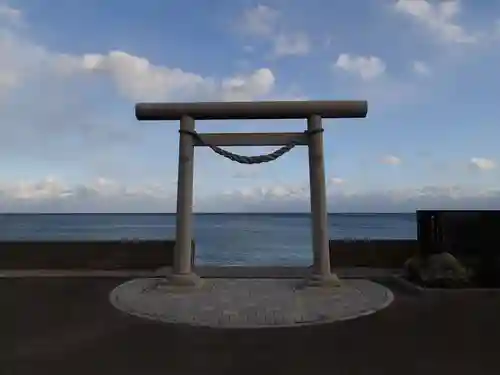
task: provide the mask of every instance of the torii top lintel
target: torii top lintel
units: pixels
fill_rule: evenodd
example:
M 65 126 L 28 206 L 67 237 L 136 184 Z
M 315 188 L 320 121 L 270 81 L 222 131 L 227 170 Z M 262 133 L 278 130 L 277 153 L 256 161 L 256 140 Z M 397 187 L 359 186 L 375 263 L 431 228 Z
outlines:
M 219 120 L 242 119 L 302 119 L 315 115 L 325 118 L 365 118 L 368 110 L 368 101 L 261 101 L 259 102 L 207 102 L 185 103 L 138 103 L 135 107 L 135 115 L 138 120 L 179 120 L 185 116 L 198 120 Z

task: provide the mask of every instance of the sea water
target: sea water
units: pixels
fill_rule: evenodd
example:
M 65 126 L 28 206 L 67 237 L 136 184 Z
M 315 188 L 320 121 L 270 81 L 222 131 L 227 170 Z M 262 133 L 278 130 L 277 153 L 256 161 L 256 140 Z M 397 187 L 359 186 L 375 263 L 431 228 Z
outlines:
M 196 242 L 196 264 L 213 265 L 307 265 L 311 263 L 311 219 L 309 214 L 195 214 L 193 237 Z M 169 239 L 175 237 L 175 214 L 170 214 L 2 214 L 0 218 L 0 240 L 101 240 L 124 239 Z M 401 214 L 330 214 L 328 218 L 329 224 L 329 238 L 335 239 L 416 239 L 416 214 L 403 213 Z

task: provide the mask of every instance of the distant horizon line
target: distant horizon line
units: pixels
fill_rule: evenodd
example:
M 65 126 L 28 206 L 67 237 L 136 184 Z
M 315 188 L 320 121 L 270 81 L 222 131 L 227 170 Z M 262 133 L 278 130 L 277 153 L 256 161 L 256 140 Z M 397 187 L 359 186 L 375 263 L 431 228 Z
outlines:
M 176 212 L 0 212 L 0 215 L 176 215 Z M 193 212 L 194 215 L 307 215 L 312 214 L 309 212 Z M 416 211 L 386 212 L 361 212 L 357 211 L 355 212 L 328 212 L 327 215 L 373 215 L 388 214 L 392 215 L 403 214 L 415 214 Z

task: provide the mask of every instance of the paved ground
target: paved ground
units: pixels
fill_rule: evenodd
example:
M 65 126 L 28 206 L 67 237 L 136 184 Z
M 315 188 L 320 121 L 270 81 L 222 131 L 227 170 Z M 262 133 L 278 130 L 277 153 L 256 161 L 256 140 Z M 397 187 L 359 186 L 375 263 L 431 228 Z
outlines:
M 375 314 L 357 319 L 328 325 L 286 329 L 256 330 L 219 330 L 183 328 L 155 323 L 125 315 L 112 307 L 108 300 L 109 291 L 126 280 L 89 278 L 0 279 L 0 374 L 54 375 L 141 374 L 150 375 L 163 374 L 218 374 L 308 374 L 391 375 L 476 374 L 500 374 L 500 299 L 498 293 L 482 292 L 431 293 L 420 295 L 408 294 L 388 283 L 395 294 L 395 301 L 387 308 Z
M 292 266 L 288 267 L 278 266 L 259 267 L 233 266 L 226 267 L 214 266 L 200 266 L 196 268 L 196 273 L 203 277 L 216 278 L 303 278 L 310 274 L 310 270 L 306 267 L 298 267 Z M 49 277 L 112 277 L 123 278 L 146 277 L 153 277 L 159 275 L 165 275 L 171 273 L 171 267 L 166 267 L 155 271 L 125 270 L 91 270 L 87 269 L 57 270 L 8 270 L 0 269 L 0 278 Z M 378 277 L 402 273 L 400 269 L 386 269 L 362 267 L 354 267 L 352 268 L 345 268 L 335 269 L 336 274 L 343 278 L 348 277 L 353 278 Z
M 344 280 L 341 286 L 333 288 L 303 287 L 303 279 L 239 279 L 217 278 L 204 279 L 203 285 L 199 288 L 182 293 L 163 287 L 164 278 L 143 278 L 129 281 L 115 288 L 110 295 L 110 302 L 120 310 L 140 317 L 167 322 L 200 326 L 230 328 L 254 328 L 288 326 L 323 323 L 349 319 L 373 313 L 389 305 L 393 299 L 392 291 L 381 285 L 364 279 Z

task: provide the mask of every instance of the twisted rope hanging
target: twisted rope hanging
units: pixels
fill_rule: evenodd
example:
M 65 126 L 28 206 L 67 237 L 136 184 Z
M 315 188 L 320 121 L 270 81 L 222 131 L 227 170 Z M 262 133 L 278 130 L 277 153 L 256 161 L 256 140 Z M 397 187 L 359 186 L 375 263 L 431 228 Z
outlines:
M 245 156 L 230 152 L 214 145 L 208 144 L 204 142 L 200 135 L 195 131 L 184 130 L 180 129 L 178 132 L 191 135 L 194 138 L 201 144 L 212 149 L 216 153 L 232 161 L 242 164 L 248 164 L 246 165 L 265 163 L 273 161 L 287 153 L 300 143 L 298 140 L 293 140 L 280 148 L 268 154 L 253 156 Z M 303 132 L 308 136 L 325 131 L 321 128 L 310 131 L 308 130 Z

